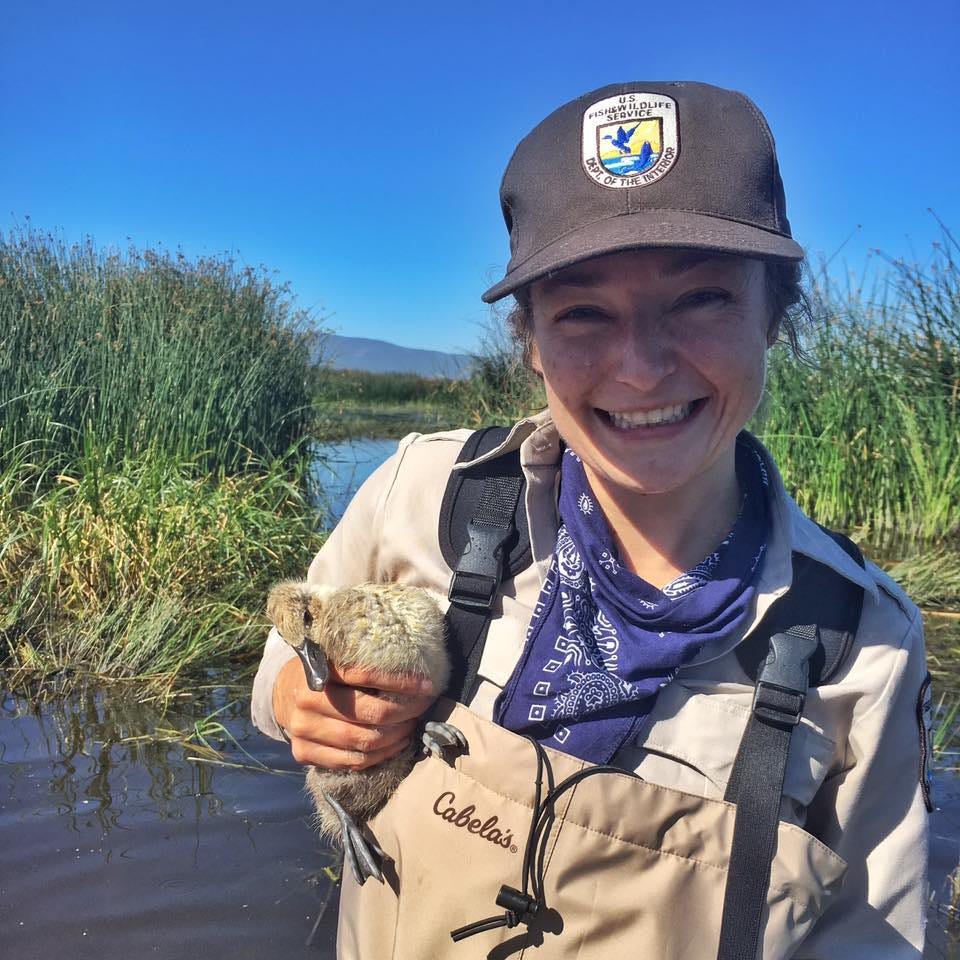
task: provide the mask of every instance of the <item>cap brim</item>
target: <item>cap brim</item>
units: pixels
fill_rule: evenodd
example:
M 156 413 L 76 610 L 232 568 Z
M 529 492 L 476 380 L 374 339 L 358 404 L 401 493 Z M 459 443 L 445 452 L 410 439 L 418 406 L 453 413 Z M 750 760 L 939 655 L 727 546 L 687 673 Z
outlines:
M 492 303 L 512 293 L 521 287 L 550 273 L 586 259 L 628 249 L 643 248 L 695 248 L 733 254 L 797 261 L 804 259 L 804 251 L 793 239 L 755 226 L 684 211 L 646 211 L 630 214 L 624 214 L 591 223 L 558 239 L 509 271 L 501 281 L 488 289 L 482 296 L 483 302 Z

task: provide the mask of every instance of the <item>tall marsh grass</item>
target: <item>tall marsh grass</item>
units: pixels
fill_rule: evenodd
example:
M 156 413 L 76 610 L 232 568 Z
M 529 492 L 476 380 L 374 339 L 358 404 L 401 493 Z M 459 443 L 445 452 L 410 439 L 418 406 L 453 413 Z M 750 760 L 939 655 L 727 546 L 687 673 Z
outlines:
M 270 583 L 301 570 L 323 538 L 309 484 L 309 441 L 345 424 L 339 402 L 431 406 L 437 427 L 510 422 L 545 405 L 542 386 L 526 372 L 506 336 L 492 332 L 466 380 L 440 382 L 310 369 L 318 335 L 269 276 L 213 257 L 196 260 L 154 251 L 103 254 L 89 242 L 68 247 L 53 237 L 23 230 L 0 238 L 0 557 L 0 660 L 23 676 L 40 676 L 72 667 L 113 675 L 150 675 L 169 682 L 183 671 L 231 654 L 256 652 L 263 638 L 262 600 Z M 810 291 L 817 319 L 804 336 L 809 365 L 773 350 L 765 402 L 753 425 L 771 449 L 800 505 L 819 521 L 887 546 L 890 558 L 914 561 L 900 570 L 928 602 L 952 606 L 960 588 L 960 271 L 955 240 L 947 233 L 925 265 L 894 261 L 874 296 L 816 281 Z
M 336 404 L 344 402 L 383 407 L 410 405 L 429 406 L 444 403 L 444 397 L 449 381 L 443 378 L 426 377 L 411 373 L 380 373 L 360 370 L 342 369 L 327 369 L 319 366 L 314 373 L 314 398 L 321 403 Z
M 112 676 L 150 675 L 165 679 L 218 658 L 237 656 L 259 646 L 263 638 L 262 600 L 272 582 L 297 568 L 320 541 L 318 522 L 299 485 L 280 467 L 233 475 L 198 477 L 195 464 L 149 456 L 106 466 L 81 459 L 44 485 L 37 484 L 33 465 L 23 463 L 0 474 L 0 634 L 7 642 L 8 665 L 38 676 L 70 666 Z
M 448 385 L 448 396 L 465 414 L 460 426 L 479 427 L 493 423 L 509 423 L 543 409 L 547 404 L 542 384 L 535 375 L 524 367 L 521 351 L 502 326 L 492 326 L 487 329 L 479 350 L 473 357 L 469 376 L 459 381 L 451 381 Z
M 263 636 L 262 600 L 270 583 L 298 569 L 320 542 L 317 516 L 307 485 L 312 414 L 308 381 L 311 332 L 284 289 L 263 273 L 216 258 L 190 259 L 161 252 L 102 253 L 89 242 L 68 247 L 53 237 L 24 231 L 0 238 L 0 512 L 0 658 L 19 675 L 40 676 L 69 667 L 117 676 L 147 674 L 168 681 L 186 669 L 259 647 Z
M 68 246 L 54 237 L 28 230 L 0 236 L 0 435 L 0 456 L 28 445 L 34 458 L 47 463 L 68 463 L 93 450 L 116 459 L 148 452 L 189 460 L 202 469 L 239 469 L 252 458 L 273 459 L 306 436 L 310 423 L 308 383 L 309 342 L 304 316 L 293 309 L 286 291 L 261 272 L 218 258 L 187 259 L 181 254 L 131 250 L 124 254 L 99 252 L 91 241 Z
M 803 341 L 812 363 L 802 364 L 780 351 L 772 351 L 766 399 L 755 427 L 774 454 L 787 484 L 802 507 L 820 522 L 842 530 L 858 530 L 876 544 L 899 552 L 907 545 L 955 540 L 960 534 L 960 265 L 955 258 L 959 247 L 947 231 L 926 265 L 894 260 L 873 297 L 854 289 L 841 291 L 823 279 L 810 289 L 815 318 Z
M 508 423 L 541 409 L 546 402 L 540 382 L 523 367 L 520 357 L 503 333 L 490 327 L 479 351 L 474 355 L 466 376 L 455 379 L 422 377 L 414 374 L 319 369 L 315 371 L 314 395 L 317 403 L 319 435 L 326 439 L 339 439 L 352 435 L 401 436 L 412 431 L 428 432 L 459 427 L 479 427 L 495 423 Z
M 771 351 L 765 400 L 751 426 L 771 448 L 788 488 L 807 512 L 828 526 L 856 534 L 893 558 L 912 560 L 937 545 L 936 562 L 900 566 L 899 573 L 923 594 L 948 603 L 956 596 L 960 567 L 960 268 L 958 243 L 947 229 L 925 263 L 890 261 L 869 294 L 855 286 L 841 287 L 823 271 L 807 284 L 812 316 L 801 332 L 806 362 L 797 359 L 783 346 Z M 462 425 L 509 420 L 544 406 L 542 388 L 521 366 L 518 349 L 502 335 L 492 334 L 469 379 L 448 386 L 462 412 Z

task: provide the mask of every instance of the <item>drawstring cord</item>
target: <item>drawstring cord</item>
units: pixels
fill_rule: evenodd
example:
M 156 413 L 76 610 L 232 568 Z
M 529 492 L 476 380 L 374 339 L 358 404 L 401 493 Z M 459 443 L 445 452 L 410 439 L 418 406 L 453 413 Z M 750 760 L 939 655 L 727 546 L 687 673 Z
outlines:
M 556 785 L 551 764 L 541 743 L 527 734 L 526 739 L 533 745 L 537 758 L 537 767 L 534 805 L 523 859 L 521 891 L 507 885 L 502 885 L 496 899 L 496 905 L 505 908 L 505 913 L 472 923 L 451 932 L 452 941 L 457 942 L 479 933 L 502 927 L 512 928 L 522 923 L 527 924 L 538 915 L 545 905 L 543 889 L 548 838 L 556 818 L 556 804 L 562 795 L 590 776 L 605 773 L 614 773 L 641 779 L 636 773 L 607 765 L 589 767 L 578 771 Z M 547 775 L 547 791 L 542 800 L 544 770 Z
M 544 769 L 547 773 L 548 797 L 554 788 L 553 771 L 545 752 L 539 742 L 527 734 L 525 738 L 533 744 L 537 758 L 534 805 L 524 852 L 522 872 L 522 892 L 503 884 L 495 901 L 498 906 L 504 907 L 506 912 L 502 915 L 487 918 L 454 930 L 450 933 L 454 943 L 476 934 L 504 926 L 512 928 L 536 915 L 540 907 L 539 900 L 528 895 L 528 880 L 531 870 L 532 855 L 536 847 L 537 833 L 536 829 L 541 810 Z

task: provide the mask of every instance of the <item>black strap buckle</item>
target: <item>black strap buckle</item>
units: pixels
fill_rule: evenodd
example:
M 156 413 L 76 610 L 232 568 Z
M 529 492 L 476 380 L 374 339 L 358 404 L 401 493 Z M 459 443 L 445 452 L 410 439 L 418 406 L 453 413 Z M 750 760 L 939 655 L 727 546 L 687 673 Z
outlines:
M 814 625 L 798 625 L 773 635 L 770 640 L 770 650 L 755 687 L 753 706 L 753 714 L 765 722 L 787 727 L 798 725 L 804 709 L 809 673 L 809 661 L 818 646 L 818 627 Z
M 496 524 L 471 521 L 468 525 L 468 539 L 451 580 L 448 597 L 451 602 L 468 607 L 491 610 L 501 580 L 503 547 L 513 531 L 513 527 Z
M 799 724 L 805 704 L 805 693 L 761 680 L 756 683 L 753 702 L 753 713 L 760 719 L 779 726 L 795 727 Z
M 499 577 L 457 570 L 451 579 L 448 595 L 448 599 L 453 603 L 466 607 L 487 610 L 491 609 L 499 587 Z

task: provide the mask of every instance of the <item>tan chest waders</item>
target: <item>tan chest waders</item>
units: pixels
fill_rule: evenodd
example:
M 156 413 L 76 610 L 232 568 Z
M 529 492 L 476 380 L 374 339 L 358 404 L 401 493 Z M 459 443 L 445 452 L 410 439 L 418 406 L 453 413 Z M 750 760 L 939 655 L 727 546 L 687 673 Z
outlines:
M 351 960 L 473 960 L 520 957 L 541 960 L 607 960 L 621 956 L 669 960 L 705 960 L 717 956 L 724 898 L 737 815 L 735 805 L 656 786 L 626 773 L 604 773 L 579 782 L 558 800 L 555 818 L 540 849 L 544 906 L 527 923 L 497 926 L 454 943 L 450 932 L 499 913 L 495 901 L 504 884 L 521 891 L 524 852 L 532 817 L 537 767 L 535 750 L 526 739 L 481 718 L 464 707 L 442 700 L 435 715 L 460 727 L 471 748 L 452 765 L 431 757 L 417 764 L 382 812 L 369 823 L 370 830 L 393 863 L 386 863 L 384 886 L 370 881 L 360 888 L 349 875 L 343 881 L 338 955 Z M 843 860 L 798 827 L 780 823 L 762 917 L 766 958 L 787 957 L 806 936 L 839 886 L 845 867 Z M 547 749 L 557 784 L 589 766 L 581 760 Z
M 453 665 L 451 681 L 433 716 L 454 723 L 465 734 L 470 749 L 450 764 L 433 757 L 419 763 L 368 827 L 388 857 L 385 885 L 344 880 L 338 948 L 340 960 L 456 960 L 530 958 L 542 960 L 591 960 L 623 954 L 661 960 L 772 960 L 789 957 L 813 927 L 842 881 L 845 862 L 803 829 L 777 820 L 791 733 L 802 715 L 807 688 L 830 681 L 842 664 L 859 621 L 863 591 L 823 565 L 794 554 L 794 585 L 736 651 L 742 667 L 757 682 L 752 714 L 741 742 L 723 802 L 649 784 L 631 772 L 602 768 L 540 746 L 475 715 L 464 707 L 474 686 L 493 603 L 502 580 L 514 576 L 532 560 L 523 506 L 523 475 L 516 450 L 451 475 L 441 510 L 439 542 L 453 573 L 447 619 Z M 504 440 L 501 427 L 476 432 L 465 444 L 459 461 L 477 459 Z M 834 538 L 861 563 L 859 552 L 844 538 Z

